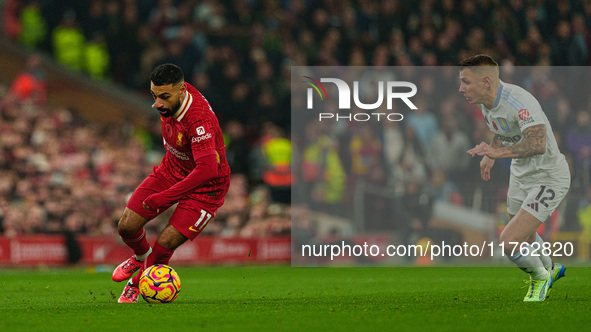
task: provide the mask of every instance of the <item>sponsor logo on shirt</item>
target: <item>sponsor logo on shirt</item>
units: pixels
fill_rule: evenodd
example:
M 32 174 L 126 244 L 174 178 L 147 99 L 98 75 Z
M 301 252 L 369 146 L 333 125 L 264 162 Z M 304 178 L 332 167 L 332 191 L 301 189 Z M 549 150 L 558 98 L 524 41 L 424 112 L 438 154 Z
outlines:
M 179 159 L 184 160 L 190 160 L 189 156 L 186 154 L 180 151 L 179 151 L 169 144 L 168 143 L 164 138 L 163 140 L 164 144 L 167 150 L 174 156 Z
M 525 120 L 521 121 L 520 126 L 526 125 L 527 124 L 534 123 L 534 119 L 531 117 L 526 118 Z
M 533 117 L 530 116 L 529 112 L 525 109 L 521 109 L 518 113 L 519 119 L 521 120 L 520 125 L 520 127 L 527 124 L 534 123 L 534 121 Z
M 201 126 L 196 129 L 197 135 L 201 135 L 205 134 L 205 130 L 203 126 Z
M 199 143 L 203 141 L 211 138 L 212 136 L 212 134 L 210 133 L 206 133 L 208 134 L 196 137 L 193 137 L 191 141 L 193 142 L 191 143 Z
M 512 137 L 506 136 L 500 136 L 502 141 L 505 142 L 512 143 L 516 143 L 520 141 L 522 137 L 521 135 L 516 135 Z

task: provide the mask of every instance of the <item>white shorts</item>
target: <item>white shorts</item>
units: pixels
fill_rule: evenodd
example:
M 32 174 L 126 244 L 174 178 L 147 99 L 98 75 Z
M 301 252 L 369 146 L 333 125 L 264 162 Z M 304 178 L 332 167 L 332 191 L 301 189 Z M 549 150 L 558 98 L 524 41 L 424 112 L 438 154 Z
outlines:
M 542 172 L 522 178 L 518 178 L 510 175 L 509 187 L 507 197 L 507 210 L 509 214 L 516 215 L 519 209 L 523 209 L 534 216 L 541 222 L 545 221 L 559 205 L 566 195 L 569 189 L 571 180 L 569 171 L 562 170 L 552 177 L 546 172 Z

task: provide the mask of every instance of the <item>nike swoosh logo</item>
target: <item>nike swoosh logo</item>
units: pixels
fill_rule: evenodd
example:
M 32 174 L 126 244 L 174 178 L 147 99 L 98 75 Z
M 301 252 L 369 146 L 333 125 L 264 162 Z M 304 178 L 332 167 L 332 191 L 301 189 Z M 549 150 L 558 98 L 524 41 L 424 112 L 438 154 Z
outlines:
M 194 226 L 190 226 L 189 229 L 190 230 L 195 232 L 199 232 L 197 229 L 196 230 Z

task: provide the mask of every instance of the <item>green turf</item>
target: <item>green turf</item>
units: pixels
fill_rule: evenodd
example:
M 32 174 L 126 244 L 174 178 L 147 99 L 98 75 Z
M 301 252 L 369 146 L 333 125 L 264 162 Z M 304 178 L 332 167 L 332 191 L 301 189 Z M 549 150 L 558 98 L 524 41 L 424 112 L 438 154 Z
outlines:
M 58 269 L 47 271 L 0 270 L 2 297 L 0 304 L 0 331 L 54 330 L 59 331 L 138 331 L 137 326 L 143 331 L 202 329 L 239 331 L 296 330 L 330 330 L 347 331 L 354 330 L 425 331 L 553 330 L 588 330 L 591 293 L 589 285 L 590 268 L 572 267 L 567 270 L 567 276 L 554 285 L 549 299 L 541 303 L 524 303 L 522 299 L 526 291 L 522 286 L 525 274 L 517 269 L 505 267 L 492 268 L 293 268 L 286 266 L 255 266 L 251 267 L 209 267 L 177 268 L 182 280 L 182 292 L 173 304 L 149 305 L 142 300 L 137 304 L 116 304 L 124 285 L 110 281 L 110 273 L 90 273 L 84 269 Z

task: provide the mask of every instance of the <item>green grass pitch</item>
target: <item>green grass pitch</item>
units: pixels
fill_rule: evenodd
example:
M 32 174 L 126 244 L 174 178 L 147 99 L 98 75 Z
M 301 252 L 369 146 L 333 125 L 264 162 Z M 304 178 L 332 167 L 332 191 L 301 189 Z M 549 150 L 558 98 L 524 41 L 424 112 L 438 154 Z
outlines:
M 565 330 L 588 330 L 591 304 L 590 268 L 574 267 L 567 268 L 567 276 L 554 285 L 549 299 L 541 303 L 523 303 L 526 290 L 522 281 L 526 275 L 516 268 L 502 267 L 453 268 L 449 267 L 347 268 L 292 268 L 288 266 L 249 266 L 245 267 L 178 267 L 183 289 L 173 304 L 149 304 L 140 299 L 139 304 L 116 304 L 124 284 L 110 281 L 110 273 L 90 273 L 82 268 L 40 270 L 0 270 L 0 326 L 2 331 L 112 331 L 134 331 L 193 330 L 198 329 L 240 331 L 296 330 L 301 331 L 332 330 L 440 331 Z

